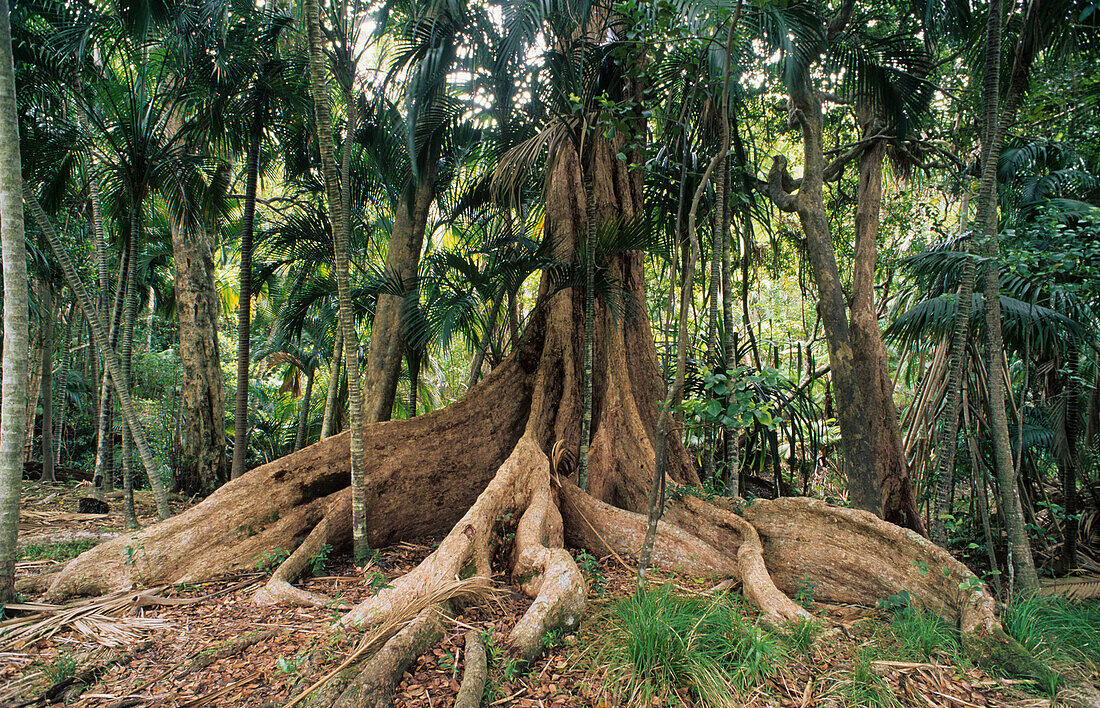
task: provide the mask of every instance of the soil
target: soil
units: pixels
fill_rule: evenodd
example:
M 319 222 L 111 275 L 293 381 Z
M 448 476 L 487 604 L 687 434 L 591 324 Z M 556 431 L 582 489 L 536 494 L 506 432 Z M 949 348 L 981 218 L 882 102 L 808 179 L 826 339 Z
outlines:
M 147 633 L 137 645 L 108 648 L 72 630 L 0 654 L 0 705 L 13 706 L 45 695 L 65 665 L 77 671 L 129 654 L 127 661 L 109 668 L 68 705 L 88 707 L 157 706 L 279 706 L 351 653 L 359 633 L 337 627 L 338 609 L 255 605 L 251 597 L 270 572 L 265 569 L 165 589 L 162 598 L 204 598 L 192 604 L 144 607 L 136 612 L 166 621 L 168 627 Z M 589 579 L 589 612 L 577 632 L 560 638 L 524 671 L 497 649 L 531 601 L 503 576 L 493 578 L 499 590 L 487 603 L 476 604 L 452 619 L 443 638 L 405 673 L 394 694 L 395 705 L 410 708 L 446 708 L 452 706 L 462 678 L 464 635 L 471 627 L 489 635 L 490 677 L 483 706 L 610 706 L 618 704 L 601 655 L 601 639 L 606 637 L 615 601 L 634 592 L 634 571 L 612 557 L 594 559 L 576 554 Z M 880 634 L 888 618 L 883 612 L 853 606 L 810 603 L 809 610 L 824 622 L 822 637 L 807 656 L 792 652 L 783 670 L 742 699 L 745 706 L 843 706 L 835 690 L 851 676 L 853 657 Z M 1047 701 L 1029 697 L 1016 682 L 999 679 L 979 669 L 939 663 L 887 662 L 873 665 L 904 706 L 992 706 L 1049 705 Z M 25 482 L 20 530 L 29 542 L 40 543 L 111 537 L 123 527 L 118 502 L 106 517 L 75 513 L 83 488 Z M 358 570 L 347 557 L 331 557 L 302 588 L 354 604 L 417 565 L 431 551 L 438 538 L 380 549 L 374 564 Z M 710 589 L 700 581 L 665 574 L 659 581 L 675 583 L 681 593 L 704 593 Z M 40 560 L 18 563 L 18 578 L 56 569 L 58 561 Z M 155 522 L 155 508 L 149 493 L 137 492 L 138 514 L 143 523 Z M 185 668 L 220 650 L 224 657 L 185 674 Z M 264 638 L 234 652 L 230 649 L 258 636 Z M 187 501 L 176 501 L 173 512 L 187 507 Z M 260 557 L 255 563 L 269 566 L 273 559 Z M 686 694 L 680 704 L 693 705 Z

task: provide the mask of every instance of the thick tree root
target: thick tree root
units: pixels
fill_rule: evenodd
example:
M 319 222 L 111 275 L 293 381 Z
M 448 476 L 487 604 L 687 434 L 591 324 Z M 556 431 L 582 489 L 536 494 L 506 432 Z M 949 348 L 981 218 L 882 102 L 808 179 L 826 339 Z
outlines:
M 284 602 L 308 606 L 327 606 L 345 610 L 351 607 L 345 603 L 335 602 L 326 596 L 301 589 L 290 584 L 298 579 L 326 544 L 333 549 L 347 546 L 351 539 L 350 488 L 336 495 L 324 516 L 295 551 L 280 564 L 266 584 L 255 593 L 253 601 L 262 605 Z
M 375 655 L 358 666 L 344 671 L 339 680 L 331 681 L 319 690 L 306 704 L 311 708 L 388 708 L 393 705 L 392 693 L 405 670 L 416 658 L 439 640 L 443 633 L 443 614 L 437 605 L 426 609 L 388 640 Z
M 463 678 L 453 708 L 479 708 L 484 691 L 484 687 L 487 677 L 487 658 L 485 648 L 479 633 L 473 629 L 465 633 L 465 653 Z
M 492 546 L 499 542 L 498 524 L 522 512 L 515 536 L 513 576 L 524 592 L 536 599 L 512 630 L 507 643 L 521 658 L 530 659 L 538 652 L 546 633 L 557 628 L 573 628 L 578 624 L 586 605 L 586 584 L 572 557 L 563 549 L 562 518 L 550 499 L 548 457 L 528 436 L 524 436 L 473 505 L 432 554 L 414 569 L 347 613 L 341 622 L 368 625 L 379 622 L 429 588 L 453 579 L 474 576 L 491 577 Z

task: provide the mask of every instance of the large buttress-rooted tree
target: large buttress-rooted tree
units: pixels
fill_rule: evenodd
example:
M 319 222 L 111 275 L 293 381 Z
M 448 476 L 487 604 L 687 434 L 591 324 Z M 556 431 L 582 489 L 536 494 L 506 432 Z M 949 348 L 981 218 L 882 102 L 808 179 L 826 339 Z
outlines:
M 528 659 L 538 652 L 548 630 L 575 627 L 585 609 L 585 580 L 564 544 L 636 559 L 646 531 L 645 502 L 654 471 L 657 403 L 664 394 L 650 327 L 646 317 L 618 317 L 599 302 L 595 312 L 592 438 L 588 494 L 552 466 L 549 454 L 558 444 L 571 451 L 579 446 L 583 400 L 584 294 L 578 289 L 558 290 L 545 278 L 534 314 L 518 350 L 458 402 L 420 417 L 367 425 L 362 435 L 365 497 L 371 511 L 366 537 L 373 546 L 445 533 L 445 538 L 422 564 L 349 612 L 343 621 L 372 624 L 461 576 L 492 578 L 494 551 L 511 537 L 513 547 L 505 562 L 513 580 L 533 601 L 507 638 L 511 652 Z M 994 617 L 992 599 L 980 588 L 960 594 L 959 585 L 974 576 L 941 549 L 868 513 L 801 499 L 754 503 L 742 516 L 722 502 L 708 502 L 689 495 L 671 502 L 655 533 L 653 565 L 701 576 L 739 576 L 747 597 L 777 623 L 804 615 L 786 595 L 808 578 L 817 584 L 819 598 L 868 603 L 901 590 L 961 626 L 973 653 L 1013 651 Z M 255 557 L 274 547 L 297 548 L 257 596 L 259 601 L 329 602 L 290 585 L 324 543 L 346 547 L 349 541 L 350 468 L 357 458 L 346 432 L 247 473 L 180 516 L 89 550 L 50 579 L 49 598 L 104 592 L 142 582 L 194 579 L 249 566 Z M 642 207 L 641 170 L 630 170 L 641 156 L 618 159 L 629 138 L 620 134 L 614 143 L 598 137 L 582 158 L 567 140 L 550 165 L 543 234 L 564 258 L 575 257 L 589 199 L 594 224 L 634 217 Z M 312 700 L 312 705 L 382 705 L 408 663 L 441 633 L 434 604 L 356 672 L 343 672 Z M 608 273 L 644 305 L 643 254 L 629 251 L 610 260 Z M 699 479 L 674 435 L 667 453 L 670 483 L 693 483 Z M 139 565 L 126 564 L 122 548 L 138 543 L 145 551 Z M 922 562 L 946 571 L 921 576 Z

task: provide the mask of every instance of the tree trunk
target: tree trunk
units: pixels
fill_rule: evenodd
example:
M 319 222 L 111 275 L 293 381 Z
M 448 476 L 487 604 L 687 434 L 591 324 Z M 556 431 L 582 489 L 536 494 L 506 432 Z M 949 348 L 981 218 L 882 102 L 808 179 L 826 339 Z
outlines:
M 2 250 L 3 286 L 3 346 L 2 399 L 0 403 L 0 603 L 15 600 L 14 583 L 20 492 L 23 466 L 24 412 L 27 396 L 25 373 L 28 369 L 28 288 L 23 222 L 21 165 L 17 110 L 8 1 L 0 0 L 0 246 Z
M 342 334 L 338 327 L 334 340 L 333 353 L 329 369 L 329 378 L 320 439 L 324 439 L 331 436 L 336 430 L 340 416 L 337 410 L 343 345 L 342 340 Z
M 41 458 L 42 466 L 41 481 L 55 482 L 54 465 L 53 409 L 53 355 L 56 319 L 51 286 L 45 281 L 41 281 L 39 290 L 40 294 L 40 308 L 44 311 L 45 321 L 43 328 L 43 345 L 41 349 L 41 393 L 40 397 L 42 409 L 41 440 Z
M 1081 395 L 1079 379 L 1079 354 L 1076 347 L 1071 347 L 1066 358 L 1072 373 L 1067 375 L 1063 393 L 1064 401 L 1064 413 L 1063 418 L 1065 449 L 1061 462 L 1063 490 L 1063 503 L 1065 523 L 1063 545 L 1056 563 L 1056 569 L 1059 574 L 1069 574 L 1076 566 L 1078 533 L 1080 522 L 1077 499 L 1078 456 L 1080 452 L 1078 441 L 1080 426 L 1080 403 Z
M 484 332 L 471 362 L 470 371 L 466 386 L 467 393 L 477 384 L 481 377 L 481 371 L 484 364 L 485 356 L 490 344 L 491 337 L 496 325 L 500 310 L 505 297 L 505 293 L 502 288 L 496 295 L 489 313 Z
M 68 398 L 68 380 L 71 363 L 71 352 L 70 347 L 72 331 L 72 323 L 77 311 L 74 303 L 69 306 L 65 321 L 65 327 L 61 342 L 61 359 L 54 405 L 56 420 L 54 428 L 55 454 L 55 463 L 60 464 L 66 418 Z
M 420 378 L 421 356 L 419 352 L 410 352 L 408 357 L 409 381 L 410 389 L 408 403 L 407 417 L 411 418 L 417 416 L 418 392 L 418 387 Z
M 316 373 L 316 368 L 311 368 L 307 376 L 307 382 L 300 409 L 298 429 L 294 446 L 294 452 L 296 452 L 305 446 L 309 424 L 312 392 Z
M 98 354 L 103 363 L 99 395 L 99 413 L 97 419 L 97 450 L 93 486 L 96 491 L 105 493 L 113 491 L 114 479 L 114 454 L 113 417 L 111 393 L 113 384 L 108 363 L 108 355 L 97 345 Z M 117 286 L 113 306 L 108 319 L 109 332 L 106 341 L 112 353 L 117 346 L 129 266 L 129 251 L 123 251 L 121 259 Z
M 137 301 L 137 282 L 136 273 L 142 222 L 140 212 L 140 200 L 131 205 L 129 242 L 128 249 L 130 265 L 124 291 L 124 310 L 121 327 L 121 343 L 120 347 L 121 375 L 120 387 L 124 384 L 127 390 L 131 389 L 132 343 Z M 123 471 L 124 517 L 129 528 L 136 528 L 138 524 L 134 508 L 133 489 L 133 471 L 132 432 L 127 424 L 122 427 L 121 444 L 121 462 Z
M 174 481 L 175 489 L 185 495 L 207 495 L 226 481 L 226 456 L 224 387 L 218 342 L 219 301 L 215 290 L 213 247 L 206 229 L 200 226 L 190 230 L 173 224 L 171 228 L 175 269 L 175 294 L 178 317 L 179 356 L 182 373 L 180 385 L 180 402 L 182 417 L 180 458 Z M 235 445 L 234 456 L 239 448 Z
M 392 413 L 405 345 L 402 321 L 404 297 L 384 292 L 379 294 L 372 325 L 370 346 L 366 365 L 364 393 L 365 409 L 365 421 L 370 423 L 389 419 Z M 434 166 L 427 166 L 419 184 L 411 181 L 406 187 L 397 205 L 387 251 L 385 270 L 388 275 L 399 278 L 408 293 L 417 274 L 429 210 L 434 198 Z
M 855 249 L 851 282 L 850 330 L 857 380 L 861 387 L 869 419 L 869 431 L 874 452 L 876 477 L 872 482 L 880 491 L 883 506 L 881 516 L 892 522 L 923 533 L 923 528 L 912 486 L 899 428 L 897 410 L 893 397 L 893 381 L 890 376 L 887 353 L 881 336 L 874 284 L 882 191 L 882 168 L 887 145 L 880 141 L 866 148 L 859 158 L 858 200 L 855 218 Z M 875 130 L 873 114 L 865 111 L 862 120 L 865 138 Z
M 231 478 L 237 478 L 245 472 L 249 437 L 248 406 L 251 318 L 251 268 L 258 174 L 259 151 L 263 128 L 258 114 L 252 126 L 246 159 L 245 192 L 240 253 L 238 314 L 238 335 L 236 389 L 234 423 L 234 448 L 231 467 Z
M 364 557 L 368 549 L 367 540 L 366 501 L 362 466 L 363 398 L 359 377 L 358 340 L 354 327 L 348 264 L 349 238 L 346 215 L 346 202 L 343 198 L 335 161 L 331 119 L 325 83 L 326 71 L 320 20 L 320 12 L 317 0 L 305 0 L 305 6 L 309 46 L 309 72 L 328 213 L 334 236 L 335 269 L 337 284 L 340 326 L 344 341 L 346 366 L 350 399 L 350 458 L 352 497 L 352 520 L 353 552 L 357 562 Z M 354 101 L 348 108 L 354 110 Z

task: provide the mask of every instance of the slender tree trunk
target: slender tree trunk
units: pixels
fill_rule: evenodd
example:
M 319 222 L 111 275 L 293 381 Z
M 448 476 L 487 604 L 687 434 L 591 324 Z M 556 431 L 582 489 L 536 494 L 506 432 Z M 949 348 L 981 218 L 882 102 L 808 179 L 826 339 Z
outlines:
M 324 439 L 333 435 L 336 429 L 340 415 L 337 411 L 343 343 L 342 333 L 338 328 L 334 340 L 333 353 L 329 369 L 329 378 L 320 439 Z
M 43 326 L 43 344 L 41 351 L 40 399 L 42 408 L 41 441 L 41 458 L 42 466 L 41 481 L 55 482 L 54 461 L 53 415 L 53 361 L 56 320 L 52 289 L 46 281 L 40 281 L 40 307 L 45 313 L 45 322 Z
M 585 272 L 584 327 L 582 389 L 582 410 L 578 466 L 578 485 L 582 491 L 588 491 L 589 462 L 591 439 L 593 392 L 593 358 L 595 319 L 595 264 L 596 254 L 595 231 L 590 217 L 591 203 L 591 192 L 587 183 L 584 190 L 585 198 L 585 214 L 584 218 L 585 240 Z M 583 170 L 584 154 L 577 163 L 579 169 Z M 582 173 L 580 178 L 584 184 L 584 177 Z
M 234 423 L 234 447 L 230 476 L 235 479 L 245 472 L 249 436 L 248 405 L 251 323 L 251 268 L 258 173 L 259 148 L 262 131 L 259 114 L 253 121 L 246 160 L 246 179 L 240 255 L 238 316 L 238 335 L 236 389 Z
M 335 161 L 331 119 L 328 103 L 325 59 L 322 41 L 319 6 L 317 0 L 305 0 L 309 46 L 309 72 L 328 211 L 334 234 L 335 267 L 338 293 L 340 324 L 343 335 L 350 400 L 350 459 L 352 494 L 352 522 L 353 552 L 356 562 L 362 561 L 368 551 L 363 464 L 363 397 L 359 379 L 358 340 L 354 327 L 348 266 L 349 235 L 342 208 L 344 204 Z
M 725 334 L 725 369 L 729 377 L 733 377 L 739 365 L 737 354 L 737 339 L 734 322 L 734 304 L 732 288 L 732 264 L 731 259 L 732 237 L 730 232 L 728 216 L 730 212 L 727 203 L 726 208 L 727 216 L 723 239 L 724 243 L 722 261 L 723 315 Z M 739 430 L 732 425 L 725 425 L 724 432 L 725 482 L 727 495 L 737 496 L 740 492 L 740 463 Z M 726 402 L 727 406 L 732 399 L 732 391 Z
M 133 329 L 136 317 L 137 293 L 136 263 L 138 258 L 141 229 L 141 219 L 138 213 L 139 206 L 136 202 L 131 207 L 130 223 L 129 258 L 131 264 L 125 285 L 124 312 L 122 321 L 120 354 L 122 383 L 130 390 L 131 378 Z M 134 508 L 132 434 L 128 426 L 124 425 L 122 429 L 121 448 L 121 460 L 123 472 L 124 515 L 128 528 L 136 528 L 138 524 Z
M 418 392 L 418 388 L 420 376 L 421 360 L 421 356 L 417 353 L 413 352 L 409 357 L 408 363 L 409 369 L 409 380 L 410 388 L 408 404 L 407 418 L 415 418 L 417 414 Z
M 81 308 L 89 322 L 98 347 L 105 355 L 112 380 L 116 382 L 116 391 L 124 419 L 132 434 L 148 476 L 157 506 L 158 516 L 162 519 L 167 518 L 170 513 L 165 490 L 154 458 L 130 397 L 129 388 L 122 374 L 122 367 L 118 357 L 109 345 L 108 334 L 101 323 L 96 309 L 82 281 L 51 223 L 32 192 L 24 184 L 23 193 L 24 201 L 36 223 L 45 236 L 50 247 L 64 274 L 66 283 L 76 296 Z
M 32 339 L 30 359 L 35 365 L 28 367 L 26 374 L 27 379 L 26 386 L 27 393 L 26 406 L 24 413 L 26 419 L 24 445 L 24 462 L 30 462 L 33 458 L 34 453 L 33 446 L 37 408 L 41 383 L 41 367 L 37 365 L 41 360 L 42 352 L 45 344 L 44 335 L 44 326 L 39 326 L 31 329 L 34 334 Z
M 307 382 L 301 405 L 299 416 L 299 423 L 294 448 L 295 452 L 305 446 L 307 435 L 310 414 L 311 400 L 316 371 L 316 367 L 312 367 L 307 376 Z
M 0 0 L 0 244 L 2 251 L 3 287 L 3 345 L 2 400 L 0 404 L 0 603 L 15 600 L 14 580 L 21 480 L 23 471 L 24 411 L 27 396 L 25 372 L 28 368 L 28 291 L 23 223 L 21 164 L 12 48 L 8 1 Z
M 505 296 L 503 288 L 497 295 L 490 310 L 485 329 L 472 361 L 466 387 L 467 392 L 474 387 L 479 380 L 485 357 Z
M 99 356 L 103 363 L 99 399 L 99 414 L 97 418 L 97 450 L 93 486 L 96 491 L 106 493 L 114 490 L 114 458 L 113 415 L 111 394 L 113 383 L 107 363 L 108 355 L 97 345 Z M 113 353 L 118 343 L 118 337 L 129 267 L 129 251 L 124 251 L 122 255 L 117 286 L 113 306 L 109 316 L 109 333 L 107 343 Z
M 857 376 L 869 414 L 869 427 L 875 458 L 875 478 L 872 483 L 879 489 L 882 502 L 882 517 L 922 533 L 923 527 L 912 486 L 899 428 L 897 410 L 893 397 L 893 381 L 890 375 L 887 353 L 881 336 L 874 284 L 882 191 L 882 170 L 886 148 L 884 143 L 878 142 L 865 149 L 859 159 L 858 201 L 855 218 L 855 249 L 852 274 L 850 316 L 850 332 Z M 860 111 L 865 137 L 871 137 L 875 128 L 874 113 L 865 107 Z
M 67 403 L 68 399 L 67 394 L 71 355 L 70 345 L 72 332 L 72 323 L 76 313 L 76 307 L 74 303 L 69 307 L 65 320 L 65 327 L 61 342 L 61 358 L 56 392 L 54 400 L 55 421 L 54 432 L 55 449 L 54 456 L 55 463 L 60 465 L 61 451 L 63 445 L 64 429 L 66 421 Z

